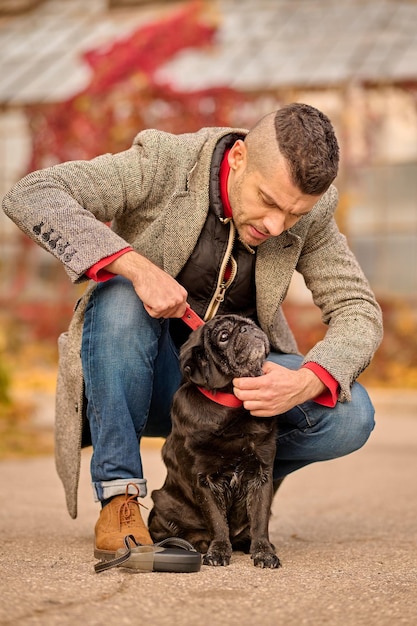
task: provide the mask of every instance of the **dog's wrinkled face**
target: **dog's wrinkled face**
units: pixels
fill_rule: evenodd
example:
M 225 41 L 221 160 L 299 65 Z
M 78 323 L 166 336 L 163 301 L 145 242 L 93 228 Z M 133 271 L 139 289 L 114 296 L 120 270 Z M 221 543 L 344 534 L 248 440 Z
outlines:
M 223 388 L 236 377 L 257 376 L 262 374 L 262 366 L 269 351 L 269 342 L 264 332 L 251 320 L 240 316 L 231 314 L 214 318 L 193 332 L 183 346 L 180 355 L 180 364 L 185 379 L 211 390 Z

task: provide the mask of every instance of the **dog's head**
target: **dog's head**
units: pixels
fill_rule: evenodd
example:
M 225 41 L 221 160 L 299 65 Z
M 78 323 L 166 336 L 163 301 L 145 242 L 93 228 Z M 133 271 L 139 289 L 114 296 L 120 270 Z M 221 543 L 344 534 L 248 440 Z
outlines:
M 269 351 L 269 342 L 264 332 L 251 320 L 237 315 L 231 314 L 216 317 L 192 332 L 189 338 L 182 347 L 180 354 L 180 366 L 185 379 L 210 390 L 221 389 L 225 387 L 236 377 L 257 376 L 262 374 L 262 366 Z

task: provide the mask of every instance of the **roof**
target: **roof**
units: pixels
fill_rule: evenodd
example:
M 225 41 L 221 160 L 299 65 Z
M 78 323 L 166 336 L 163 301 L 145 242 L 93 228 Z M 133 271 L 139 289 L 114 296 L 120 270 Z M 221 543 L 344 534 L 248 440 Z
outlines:
M 350 81 L 394 82 L 413 81 L 417 80 L 417 3 L 409 1 L 367 0 L 218 0 L 219 20 L 214 45 L 203 50 L 189 49 L 180 52 L 156 73 L 158 82 L 168 82 L 183 91 L 222 86 L 228 86 L 242 91 L 298 87 L 334 86 Z M 109 12 L 105 0 L 47 0 L 30 13 L 0 20 L 0 102 L 4 104 L 21 104 L 64 100 L 85 87 L 89 80 L 91 70 L 81 57 L 84 52 L 127 35 L 147 20 L 158 18 L 156 5 L 117 13 Z M 175 9 L 167 5 L 164 13 Z
M 160 12 L 150 7 L 134 11 L 108 12 L 106 0 L 47 0 L 30 12 L 0 20 L 0 103 L 21 104 L 64 101 L 88 85 L 92 73 L 91 69 L 82 57 L 84 53 L 123 37 L 148 19 L 156 19 Z
M 226 85 L 241 90 L 275 89 L 285 87 L 315 87 L 336 85 L 350 81 L 400 82 L 417 80 L 417 4 L 405 1 L 371 0 L 359 2 L 354 0 L 237 0 L 221 1 L 222 20 L 217 37 L 217 44 L 212 51 L 201 52 L 183 51 L 156 76 L 161 80 L 172 80 L 179 89 L 190 89 Z

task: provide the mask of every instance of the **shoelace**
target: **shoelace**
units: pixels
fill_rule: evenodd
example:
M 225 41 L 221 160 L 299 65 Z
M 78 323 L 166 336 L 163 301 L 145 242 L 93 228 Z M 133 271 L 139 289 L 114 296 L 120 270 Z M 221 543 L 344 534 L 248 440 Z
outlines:
M 139 490 L 136 484 L 132 483 L 128 483 L 126 487 L 125 499 L 120 506 L 119 511 L 119 530 L 121 530 L 123 525 L 129 526 L 137 521 L 135 514 L 138 509 L 136 507 L 142 506 L 147 509 L 143 504 L 139 503 L 137 499 L 139 495 Z M 129 494 L 129 486 L 133 486 L 136 490 L 136 494 Z

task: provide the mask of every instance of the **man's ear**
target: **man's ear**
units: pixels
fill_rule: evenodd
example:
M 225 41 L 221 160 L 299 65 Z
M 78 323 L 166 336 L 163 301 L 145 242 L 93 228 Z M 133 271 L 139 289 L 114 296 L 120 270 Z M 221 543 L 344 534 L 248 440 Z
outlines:
M 243 166 L 245 168 L 247 157 L 247 149 L 245 144 L 243 140 L 239 139 L 233 145 L 229 152 L 228 157 L 228 161 L 230 168 L 234 171 L 236 171 Z

